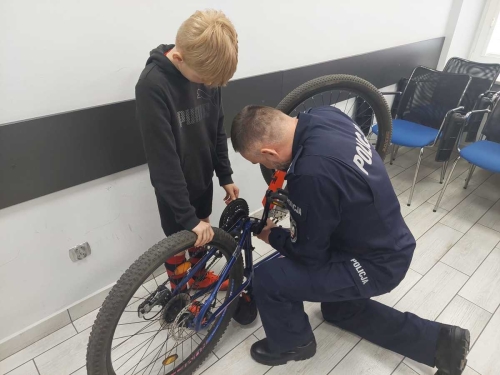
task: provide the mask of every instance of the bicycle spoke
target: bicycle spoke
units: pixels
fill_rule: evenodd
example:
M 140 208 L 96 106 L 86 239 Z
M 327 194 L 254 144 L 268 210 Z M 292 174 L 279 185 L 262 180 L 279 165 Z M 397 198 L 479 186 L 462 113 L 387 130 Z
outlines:
M 344 112 L 345 113 L 347 114 L 346 111 L 348 103 L 351 93 L 349 91 L 348 96 L 348 98 L 347 98 L 345 107 Z
M 336 100 L 334 104 L 335 109 L 336 108 L 336 104 L 338 103 L 340 96 L 340 94 L 343 92 L 341 91 L 340 90 Z
M 122 342 L 115 347 L 111 349 L 113 350 L 115 349 L 130 339 L 138 334 L 143 330 L 149 327 L 155 323 L 156 322 L 153 322 L 149 324 L 145 327 L 144 327 L 139 331 L 135 334 L 130 336 L 128 339 Z M 113 338 L 113 340 L 119 339 L 117 338 Z
M 159 357 L 149 363 L 146 367 L 142 367 L 139 371 L 139 372 L 143 370 L 148 368 L 152 363 L 157 362 L 160 358 L 160 356 L 157 356 Z M 177 348 L 185 342 L 182 342 L 176 345 L 167 352 L 165 352 L 171 354 L 173 350 L 176 349 L 176 355 L 177 353 Z M 162 346 L 166 344 L 164 343 L 160 345 L 159 345 L 153 349 L 153 350 L 150 354 L 156 350 L 159 346 Z M 175 366 L 175 361 L 174 364 Z
M 351 113 L 351 112 L 353 108 L 356 103 L 357 97 L 355 97 L 353 101 L 353 103 L 350 108 L 347 114 Z
M 144 356 L 147 352 L 149 348 L 153 342 L 155 337 L 161 332 L 161 328 L 163 327 L 160 327 L 160 329 L 153 337 L 151 341 L 146 349 L 146 350 L 139 361 L 134 368 L 134 371 L 133 369 L 132 373 L 133 375 L 135 371 L 140 363 L 141 363 Z
M 143 354 L 141 358 L 133 369 L 132 374 L 134 374 L 136 369 L 143 360 L 144 359 L 148 357 L 155 352 L 155 350 L 159 347 L 164 345 L 164 343 L 162 343 L 152 349 L 152 351 L 148 354 L 147 355 L 150 346 L 151 346 L 157 336 L 160 332 L 165 332 L 165 330 L 163 330 L 164 324 L 161 329 L 152 337 L 147 349 L 146 350 Z M 143 370 L 148 368 L 150 364 L 154 362 L 155 361 L 151 361 L 146 367 L 142 367 L 139 371 L 138 373 Z M 167 337 L 165 341 L 168 341 L 169 338 L 167 334 Z M 126 375 L 130 370 L 130 369 L 125 373 Z
M 139 347 L 127 360 L 120 365 L 117 369 L 118 370 L 122 367 L 140 351 L 143 347 L 147 345 L 147 343 L 151 341 L 151 344 L 154 340 L 154 339 L 158 333 L 152 337 L 149 338 L 139 344 L 132 349 L 125 353 L 121 356 L 115 359 L 117 360 L 124 357 L 125 355 L 129 353 L 136 348 Z M 160 329 L 159 333 L 161 331 Z
M 145 284 L 140 285 L 147 291 L 149 295 L 153 294 L 143 285 Z

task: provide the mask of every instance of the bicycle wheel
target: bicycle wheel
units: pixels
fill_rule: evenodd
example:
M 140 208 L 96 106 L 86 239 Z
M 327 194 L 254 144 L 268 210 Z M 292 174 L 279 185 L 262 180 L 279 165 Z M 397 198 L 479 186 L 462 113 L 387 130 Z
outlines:
M 228 325 L 237 306 L 234 302 L 203 331 L 197 332 L 188 328 L 181 317 L 188 316 L 194 306 L 199 307 L 206 300 L 211 290 L 195 299 L 192 298 L 195 293 L 205 293 L 188 288 L 173 298 L 164 265 L 165 260 L 193 246 L 197 236 L 193 232 L 182 231 L 165 239 L 144 253 L 120 278 L 103 303 L 92 329 L 87 351 L 87 371 L 89 375 L 180 374 L 191 374 L 198 368 L 218 342 Z M 235 241 L 229 234 L 218 228 L 214 228 L 215 237 L 209 246 L 216 249 L 215 256 L 206 261 L 206 271 L 219 272 L 227 263 L 237 245 Z M 224 292 L 219 291 L 210 311 L 215 311 L 241 285 L 243 277 L 242 257 L 239 258 L 229 273 L 228 291 Z M 148 312 L 145 306 L 153 306 L 152 298 L 157 298 L 158 305 L 154 305 Z
M 376 150 L 382 159 L 384 159 L 390 144 L 392 132 L 392 121 L 389 108 L 386 101 L 377 88 L 367 81 L 355 76 L 338 74 L 320 77 L 302 84 L 291 92 L 280 102 L 276 108 L 291 116 L 297 116 L 299 113 L 318 106 L 330 105 L 338 108 L 351 117 L 355 121 L 367 136 L 373 124 L 378 124 L 379 132 L 375 146 Z M 274 171 L 260 165 L 262 174 L 267 184 L 271 181 Z

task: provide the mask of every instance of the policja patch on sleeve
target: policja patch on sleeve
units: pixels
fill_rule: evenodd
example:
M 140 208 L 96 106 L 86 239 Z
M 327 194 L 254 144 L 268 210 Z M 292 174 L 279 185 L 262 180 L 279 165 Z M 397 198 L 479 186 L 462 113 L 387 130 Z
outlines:
M 298 230 L 297 225 L 295 220 L 294 220 L 292 215 L 290 215 L 290 238 L 292 243 L 296 243 L 298 238 Z

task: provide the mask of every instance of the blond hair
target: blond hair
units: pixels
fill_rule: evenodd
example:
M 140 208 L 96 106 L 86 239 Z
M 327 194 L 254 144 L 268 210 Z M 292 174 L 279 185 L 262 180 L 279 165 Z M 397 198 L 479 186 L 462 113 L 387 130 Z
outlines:
M 206 10 L 204 11 L 197 11 L 182 24 L 177 33 L 176 40 L 176 47 L 179 49 L 186 64 L 202 77 L 205 82 L 212 86 L 225 86 L 235 72 L 238 60 L 238 43 L 236 31 L 231 21 L 225 16 L 223 12 L 214 10 Z

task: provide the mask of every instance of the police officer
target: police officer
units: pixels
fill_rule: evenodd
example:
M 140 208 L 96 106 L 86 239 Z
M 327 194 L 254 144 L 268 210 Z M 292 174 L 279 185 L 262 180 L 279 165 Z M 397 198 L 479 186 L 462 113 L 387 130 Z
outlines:
M 409 312 L 401 312 L 369 298 L 390 292 L 401 282 L 409 268 L 415 246 L 415 240 L 401 216 L 399 204 L 382 161 L 356 124 L 340 110 L 329 106 L 315 108 L 294 118 L 272 108 L 260 106 L 246 106 L 234 119 L 231 131 L 231 139 L 234 149 L 250 162 L 262 164 L 271 169 L 285 170 L 289 194 L 287 203 L 290 213 L 290 230 L 277 227 L 270 221 L 259 236 L 284 256 L 264 263 L 255 270 L 253 289 L 258 308 L 267 337 L 251 346 L 251 355 L 257 362 L 272 366 L 285 364 L 291 360 L 305 360 L 315 355 L 316 343 L 308 318 L 303 309 L 303 301 L 321 302 L 321 309 L 325 320 L 381 346 L 438 369 L 437 374 L 460 375 L 465 366 L 470 339 L 468 330 L 423 319 Z

